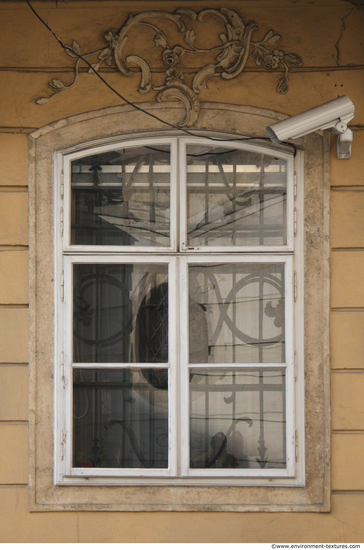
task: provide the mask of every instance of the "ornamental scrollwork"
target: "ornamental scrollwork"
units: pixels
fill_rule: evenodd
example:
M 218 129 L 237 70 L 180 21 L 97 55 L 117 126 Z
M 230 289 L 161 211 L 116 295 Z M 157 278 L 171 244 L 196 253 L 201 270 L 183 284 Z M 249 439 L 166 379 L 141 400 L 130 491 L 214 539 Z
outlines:
M 65 50 L 69 56 L 75 58 L 74 77 L 73 81 L 67 85 L 59 78 L 53 79 L 48 83 L 53 95 L 37 99 L 36 103 L 40 105 L 45 104 L 55 95 L 76 85 L 79 78 L 80 64 L 84 58 L 90 65 L 89 74 L 99 70 L 101 65 L 116 66 L 119 72 L 129 78 L 136 70 L 140 72 L 139 94 L 144 94 L 152 90 L 157 92 L 156 101 L 177 100 L 182 102 L 186 111 L 186 116 L 177 126 L 182 127 L 190 127 L 196 123 L 200 110 L 199 94 L 203 89 L 207 89 L 207 83 L 211 78 L 233 79 L 242 73 L 250 56 L 257 66 L 269 71 L 283 68 L 283 75 L 277 81 L 277 92 L 283 94 L 287 92 L 289 68 L 303 66 L 300 56 L 276 48 L 281 36 L 269 29 L 261 41 L 252 41 L 253 33 L 259 29 L 254 21 L 245 22 L 237 12 L 227 8 L 214 9 L 210 8 L 196 12 L 191 9 L 181 8 L 172 13 L 164 11 L 147 11 L 135 15 L 131 14 L 118 32 L 107 31 L 104 38 L 106 44 L 103 48 L 82 54 L 80 45 L 74 40 L 71 46 L 65 46 Z M 161 85 L 153 85 L 151 67 L 145 59 L 137 55 L 124 56 L 124 49 L 132 28 L 137 26 L 150 29 L 154 34 L 154 47 L 160 51 L 165 70 L 165 82 Z M 203 48 L 197 46 L 195 30 L 187 27 L 186 20 L 195 21 L 194 27 L 198 29 L 197 23 L 203 23 L 207 17 L 218 17 L 225 26 L 225 33 L 220 33 L 219 37 L 220 43 L 213 47 Z M 193 55 L 202 57 L 215 52 L 217 54 L 214 62 L 205 64 L 192 75 L 185 75 L 181 67 L 182 61 Z M 172 24 L 183 37 L 184 44 L 171 44 L 166 34 L 158 24 L 163 20 L 165 29 L 165 22 Z

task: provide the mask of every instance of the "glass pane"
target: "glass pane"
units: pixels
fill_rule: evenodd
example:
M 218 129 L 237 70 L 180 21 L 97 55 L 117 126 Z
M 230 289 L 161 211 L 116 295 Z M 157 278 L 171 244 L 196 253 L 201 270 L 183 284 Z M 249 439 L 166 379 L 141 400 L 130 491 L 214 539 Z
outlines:
M 228 369 L 200 370 L 195 368 L 191 370 L 190 395 L 190 468 L 286 468 L 285 374 L 284 369 L 252 369 L 241 371 Z
M 265 155 L 230 148 L 195 145 L 188 145 L 187 150 L 187 207 L 188 213 L 187 230 L 188 236 L 187 241 L 189 246 L 225 246 L 229 245 L 252 246 L 278 246 L 287 244 L 286 233 L 286 161 Z
M 99 370 L 75 369 L 73 380 L 74 395 L 73 432 L 74 442 L 73 467 L 124 468 L 168 468 L 168 370 L 147 369 Z
M 88 363 L 107 362 L 150 362 L 155 363 L 168 362 L 168 265 L 122 264 L 74 264 L 73 281 L 74 294 L 73 301 L 73 352 L 74 362 Z
M 120 149 L 77 159 L 72 162 L 72 211 L 71 244 L 103 245 L 169 246 L 170 242 L 170 147 L 158 144 L 155 148 L 141 147 Z
M 285 362 L 285 311 L 284 288 L 284 264 L 207 264 L 189 266 L 189 363 L 275 363 Z

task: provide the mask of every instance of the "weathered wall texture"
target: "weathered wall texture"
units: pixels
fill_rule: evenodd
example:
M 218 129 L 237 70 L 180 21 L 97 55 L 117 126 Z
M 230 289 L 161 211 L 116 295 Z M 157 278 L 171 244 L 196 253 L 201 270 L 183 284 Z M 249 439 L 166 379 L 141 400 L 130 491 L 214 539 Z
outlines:
M 27 134 L 51 122 L 73 115 L 122 103 L 95 78 L 82 72 L 78 85 L 40 106 L 33 101 L 46 93 L 48 81 L 59 76 L 69 83 L 72 77 L 72 61 L 30 11 L 25 2 L 0 2 L 1 33 L 0 74 L 2 98 L 0 106 L 0 465 L 0 542 L 313 542 L 356 542 L 364 540 L 364 408 L 362 396 L 364 391 L 364 294 L 362 280 L 364 261 L 364 154 L 364 132 L 355 132 L 351 161 L 337 161 L 333 139 L 331 170 L 331 344 L 332 396 L 332 504 L 330 513 L 156 513 L 141 513 L 123 512 L 62 512 L 30 513 L 28 503 L 28 321 Z M 283 37 L 277 48 L 299 54 L 304 66 L 291 69 L 289 93 L 280 96 L 275 90 L 278 75 L 250 64 L 247 70 L 231 81 L 210 80 L 208 90 L 201 91 L 200 100 L 254 106 L 291 115 L 346 93 L 356 105 L 355 129 L 364 124 L 363 76 L 364 68 L 364 13 L 343 0 L 307 2 L 254 0 L 244 3 L 231 1 L 226 5 L 240 12 L 245 21 L 256 20 L 261 37 L 271 28 Z M 38 2 L 33 5 L 66 44 L 76 39 L 84 52 L 103 47 L 103 34 L 110 28 L 117 31 L 129 14 L 152 9 L 174 10 L 181 6 L 199 10 L 205 7 L 221 7 L 221 2 L 161 2 L 74 2 Z M 138 94 L 138 79 L 134 76 L 127 80 L 108 67 L 102 74 L 131 101 L 153 101 L 156 93 Z M 160 61 L 156 60 L 152 70 L 157 82 L 162 77 Z

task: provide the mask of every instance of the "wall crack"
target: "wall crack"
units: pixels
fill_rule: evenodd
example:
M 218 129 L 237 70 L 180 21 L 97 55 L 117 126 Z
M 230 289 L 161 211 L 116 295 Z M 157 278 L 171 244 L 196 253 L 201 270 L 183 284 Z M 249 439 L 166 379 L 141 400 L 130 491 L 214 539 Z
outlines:
M 342 23 L 339 37 L 336 43 L 335 42 L 336 56 L 336 62 L 337 66 L 340 66 L 340 53 L 339 44 L 342 38 L 346 28 L 345 20 L 350 16 L 354 9 L 355 8 L 351 8 L 349 12 L 341 19 L 341 23 Z

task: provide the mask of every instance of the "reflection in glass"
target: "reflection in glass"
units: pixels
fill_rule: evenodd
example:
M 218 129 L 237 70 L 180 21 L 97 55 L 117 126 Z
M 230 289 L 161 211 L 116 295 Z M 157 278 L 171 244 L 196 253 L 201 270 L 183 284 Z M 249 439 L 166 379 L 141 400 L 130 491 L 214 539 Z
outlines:
M 187 197 L 188 219 L 187 229 L 189 246 L 225 246 L 229 245 L 252 246 L 278 246 L 287 244 L 286 235 L 286 161 L 262 154 L 222 147 L 187 145 Z
M 74 411 L 73 415 L 74 435 L 73 466 L 87 468 L 168 468 L 168 371 L 164 369 L 158 371 L 158 381 L 153 384 L 153 376 L 148 376 L 148 369 L 125 369 L 121 370 L 111 369 L 75 369 L 73 378 L 74 398 Z
M 143 147 L 125 148 L 94 155 L 72 161 L 72 207 L 71 244 L 102 245 L 170 246 L 170 147 L 157 144 L 155 148 Z
M 73 340 L 73 361 L 82 363 L 113 362 L 148 362 L 153 363 L 168 362 L 168 265 L 122 264 L 74 264 L 73 281 L 73 317 L 74 321 Z
M 284 264 L 264 264 L 238 264 L 190 265 L 189 270 L 189 305 L 190 363 L 278 363 L 285 362 L 285 331 Z M 195 354 L 192 343 L 197 340 L 202 343 L 206 341 L 206 329 L 208 333 L 207 340 L 207 353 Z M 204 324 L 197 316 L 204 318 Z
M 211 370 L 194 368 L 191 372 L 190 393 L 190 468 L 253 468 L 285 468 L 286 464 L 285 369 L 251 369 L 247 370 L 217 369 Z

